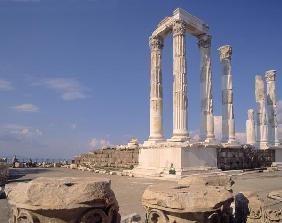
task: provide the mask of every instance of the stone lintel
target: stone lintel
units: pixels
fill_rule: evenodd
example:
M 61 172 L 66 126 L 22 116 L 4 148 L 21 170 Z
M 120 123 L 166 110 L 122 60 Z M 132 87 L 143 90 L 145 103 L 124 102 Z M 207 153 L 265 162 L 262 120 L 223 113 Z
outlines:
M 176 20 L 184 20 L 188 27 L 188 30 L 192 35 L 197 36 L 208 33 L 209 28 L 208 25 L 198 18 L 192 15 L 186 11 L 180 8 L 178 8 L 174 10 L 173 14 L 173 18 Z
M 178 8 L 173 12 L 173 16 L 167 17 L 162 20 L 152 34 L 152 36 L 160 36 L 164 38 L 170 33 L 171 33 L 173 24 L 175 20 L 181 20 L 185 22 L 187 26 L 186 28 L 187 32 L 188 32 L 197 37 L 208 33 L 209 29 L 208 25 L 206 24 L 201 20 L 185 11 L 185 10 Z

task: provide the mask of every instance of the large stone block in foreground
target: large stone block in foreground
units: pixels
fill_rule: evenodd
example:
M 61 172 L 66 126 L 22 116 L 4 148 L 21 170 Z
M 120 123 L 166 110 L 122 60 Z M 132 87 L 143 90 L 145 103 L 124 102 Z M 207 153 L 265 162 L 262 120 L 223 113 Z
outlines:
M 111 189 L 111 180 L 91 177 L 75 178 L 48 178 L 42 177 L 27 183 L 20 183 L 6 186 L 6 191 L 7 197 L 12 209 L 10 219 L 10 223 L 90 223 L 94 222 L 111 223 L 120 222 L 119 207 L 114 193 Z
M 161 184 L 149 186 L 145 191 L 142 198 L 142 205 L 145 206 L 148 223 L 190 223 L 194 222 L 201 223 L 229 223 L 232 217 L 230 206 L 233 200 L 233 195 L 230 189 L 232 182 L 230 177 L 222 175 L 223 176 L 191 176 L 183 179 L 178 182 L 163 183 Z

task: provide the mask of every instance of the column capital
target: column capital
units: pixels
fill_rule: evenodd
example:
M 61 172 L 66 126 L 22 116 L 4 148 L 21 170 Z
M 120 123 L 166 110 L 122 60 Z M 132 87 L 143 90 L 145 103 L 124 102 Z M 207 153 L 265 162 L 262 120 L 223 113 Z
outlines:
M 266 82 L 275 81 L 276 77 L 276 70 L 269 70 L 265 72 L 265 78 Z
M 186 31 L 186 23 L 182 20 L 176 20 L 173 22 L 172 33 L 173 31 L 173 36 L 182 35 L 184 35 Z
M 163 47 L 163 39 L 161 37 L 157 36 L 150 36 L 149 41 L 149 45 L 151 50 L 161 50 Z
M 248 120 L 254 120 L 254 109 L 248 109 L 247 116 L 248 116 Z
M 232 47 L 229 45 L 223 45 L 225 46 L 220 46 L 222 47 L 218 48 L 220 56 L 220 61 L 227 60 L 231 60 L 232 52 Z
M 211 46 L 211 37 L 212 39 L 211 35 L 203 34 L 204 35 L 200 35 L 198 39 L 198 47 L 201 48 L 210 48 Z

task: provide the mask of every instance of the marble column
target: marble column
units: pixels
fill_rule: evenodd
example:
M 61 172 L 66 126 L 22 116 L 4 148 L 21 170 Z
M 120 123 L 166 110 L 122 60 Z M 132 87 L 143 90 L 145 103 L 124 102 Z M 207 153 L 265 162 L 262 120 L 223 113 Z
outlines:
M 257 75 L 256 78 L 255 83 L 256 81 L 255 91 L 257 107 L 257 145 L 259 149 L 267 149 L 268 147 L 268 125 L 266 108 L 265 97 L 264 82 L 261 76 Z
M 255 135 L 255 122 L 254 111 L 253 109 L 249 109 L 248 112 L 248 119 L 246 121 L 246 143 L 251 145 L 255 145 L 256 144 Z
M 277 109 L 276 90 L 276 70 L 270 70 L 265 72 L 265 78 L 267 86 L 266 97 L 267 95 L 267 106 L 268 126 L 268 139 L 269 143 L 273 145 L 278 146 L 280 145 L 279 138 L 277 114 Z
M 151 82 L 150 97 L 150 132 L 149 141 L 163 141 L 163 106 L 162 83 L 162 76 L 161 61 L 162 57 L 163 39 L 157 36 L 150 37 L 151 60 L 151 79 L 150 84 Z
M 198 46 L 200 50 L 200 59 L 201 57 L 200 66 L 200 87 L 201 109 L 201 120 L 200 135 L 201 141 L 212 142 L 215 140 L 214 129 L 213 106 L 212 86 L 211 69 L 211 59 L 210 55 L 211 49 L 211 35 L 201 35 L 199 38 Z
M 222 67 L 221 85 L 222 91 L 222 142 L 226 142 L 231 144 L 236 142 L 235 139 L 235 125 L 234 121 L 233 100 L 233 93 L 231 65 L 232 47 L 228 45 L 226 45 L 219 48 L 220 60 Z
M 186 53 L 186 46 L 185 41 L 186 25 L 184 21 L 180 20 L 176 20 L 173 25 L 173 85 L 173 132 L 172 141 L 185 141 L 189 139 L 188 129 L 187 112 L 187 105 L 188 101 L 187 96 L 187 76 Z

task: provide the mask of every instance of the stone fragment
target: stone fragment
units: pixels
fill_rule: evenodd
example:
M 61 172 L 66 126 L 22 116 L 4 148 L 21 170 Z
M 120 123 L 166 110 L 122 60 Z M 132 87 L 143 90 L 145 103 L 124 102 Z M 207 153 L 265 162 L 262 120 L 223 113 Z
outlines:
M 225 187 L 230 186 L 231 180 L 227 180 L 227 177 L 223 176 L 219 176 L 213 180 L 212 177 L 193 177 L 182 180 L 177 183 L 176 182 L 172 182 L 149 186 L 145 191 L 142 198 L 142 203 L 146 210 L 147 219 L 149 223 L 158 222 L 173 222 L 177 223 L 181 222 L 197 222 L 201 223 L 224 222 L 228 223 L 231 217 L 231 211 L 230 206 L 233 200 L 232 192 Z
M 82 178 L 77 177 L 65 178 L 48 178 L 42 177 L 27 183 L 10 184 L 6 188 L 7 199 L 12 208 L 11 223 L 20 223 L 24 222 L 29 223 L 73 223 L 112 222 L 120 222 L 120 217 L 118 212 L 119 208 L 114 193 L 111 189 L 111 185 L 110 180 L 106 179 L 90 177 Z
M 282 210 L 275 207 L 277 203 L 273 204 L 270 202 L 259 197 L 258 194 L 251 192 L 242 192 L 244 193 L 240 193 L 235 196 L 235 223 L 243 223 L 241 222 L 248 223 L 278 223 L 282 222 Z
M 128 215 L 124 217 L 122 217 L 121 222 L 122 223 L 134 223 L 141 222 L 141 216 L 139 214 L 135 213 Z

